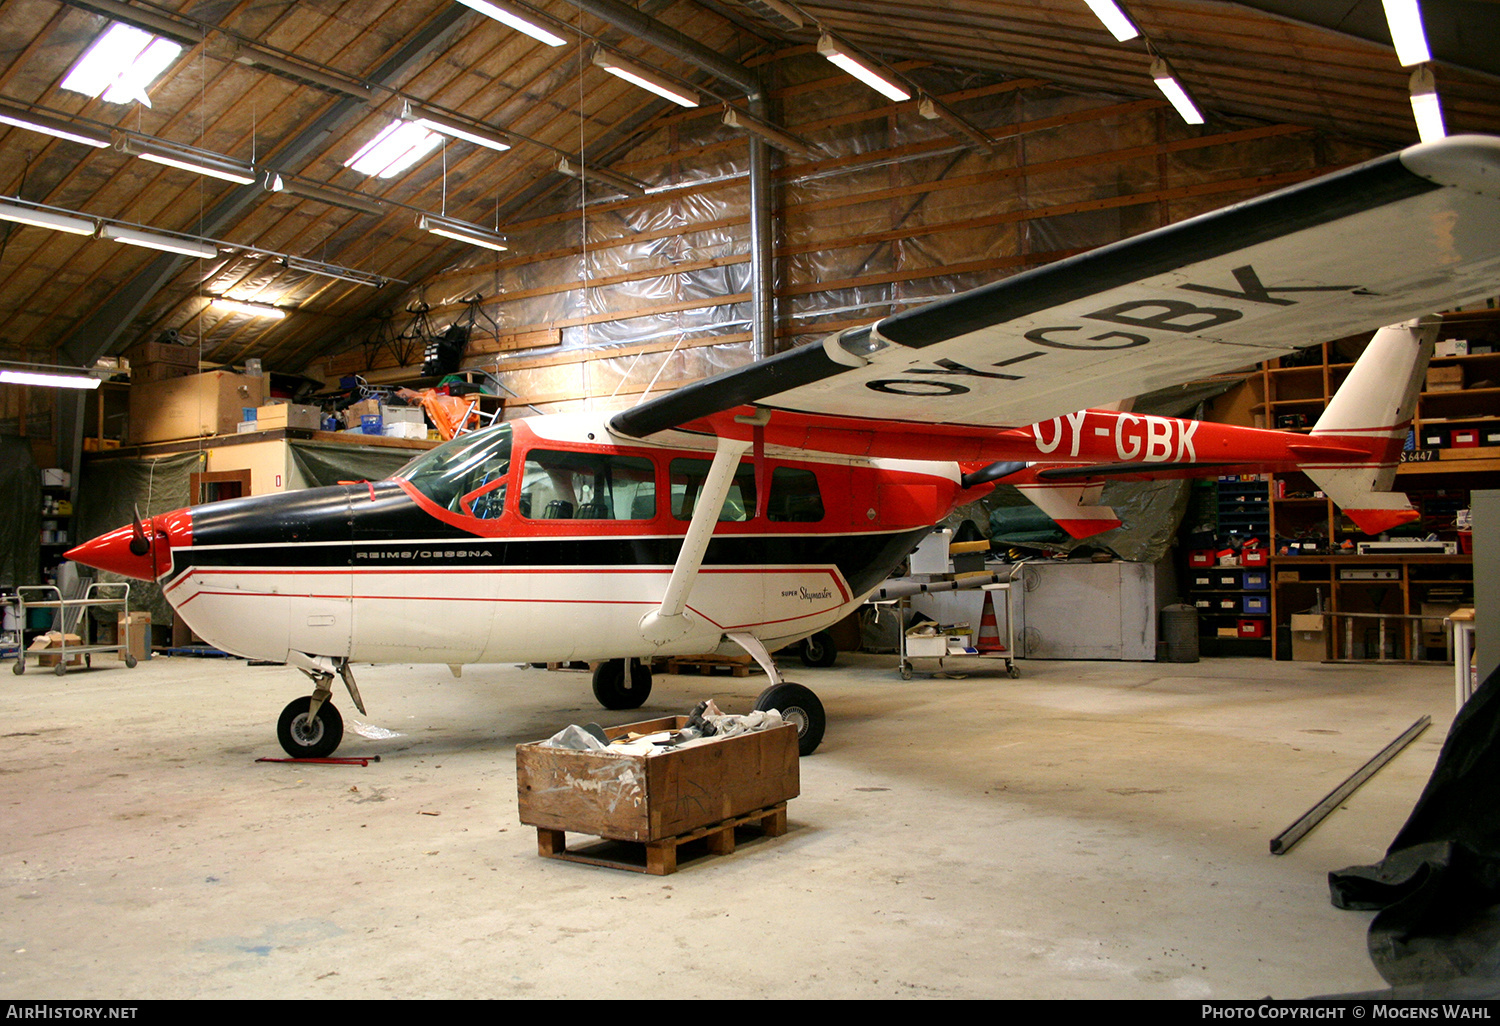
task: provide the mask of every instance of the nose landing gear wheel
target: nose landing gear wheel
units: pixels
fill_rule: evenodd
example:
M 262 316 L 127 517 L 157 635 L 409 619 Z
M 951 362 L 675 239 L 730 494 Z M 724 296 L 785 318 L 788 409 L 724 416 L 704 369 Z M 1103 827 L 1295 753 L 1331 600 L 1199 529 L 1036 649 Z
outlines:
M 757 699 L 754 708 L 759 711 L 775 709 L 781 713 L 783 719 L 797 727 L 799 755 L 804 756 L 812 754 L 820 744 L 825 731 L 826 721 L 824 710 L 818 698 L 810 689 L 796 683 L 785 683 L 767 688 Z
M 615 710 L 635 709 L 643 705 L 649 696 L 652 688 L 652 675 L 650 666 L 633 659 L 629 660 L 629 676 L 627 681 L 626 668 L 627 660 L 615 659 L 602 662 L 594 671 L 592 680 L 593 692 L 598 702 L 606 709 Z
M 295 758 L 326 758 L 337 748 L 342 739 L 343 727 L 341 713 L 330 703 L 325 701 L 320 707 L 316 719 L 310 720 L 308 716 L 310 700 L 304 697 L 291 701 L 281 713 L 277 728 L 278 739 L 285 752 Z

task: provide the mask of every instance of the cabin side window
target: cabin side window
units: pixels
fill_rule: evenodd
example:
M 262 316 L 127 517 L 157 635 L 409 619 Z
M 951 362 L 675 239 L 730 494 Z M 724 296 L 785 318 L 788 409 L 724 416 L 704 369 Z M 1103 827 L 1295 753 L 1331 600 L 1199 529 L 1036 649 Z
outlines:
M 673 518 L 679 520 L 690 520 L 712 462 L 705 459 L 679 458 L 671 461 L 669 467 L 671 510 Z M 746 521 L 754 517 L 756 505 L 754 465 L 746 461 L 740 463 L 718 518 L 722 522 Z
M 772 472 L 767 501 L 767 519 L 776 522 L 817 522 L 824 518 L 825 510 L 816 474 L 807 469 L 790 467 L 776 467 Z
M 580 452 L 534 449 L 526 455 L 518 507 L 523 516 L 539 520 L 647 520 L 655 517 L 656 487 L 654 467 L 650 460 L 642 457 L 593 452 Z

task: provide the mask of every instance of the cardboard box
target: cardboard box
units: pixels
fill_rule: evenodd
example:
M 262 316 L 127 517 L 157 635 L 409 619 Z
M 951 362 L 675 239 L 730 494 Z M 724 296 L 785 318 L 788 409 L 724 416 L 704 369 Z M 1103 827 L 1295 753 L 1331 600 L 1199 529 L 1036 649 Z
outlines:
M 151 613 L 147 611 L 136 611 L 128 613 L 121 612 L 117 614 L 117 632 L 116 637 L 121 647 L 122 655 L 126 650 L 140 662 L 151 657 Z M 127 639 L 127 619 L 128 623 L 128 642 Z
M 79 647 L 83 645 L 81 637 L 71 633 L 65 635 L 56 631 L 50 631 L 36 637 L 28 647 L 28 659 L 35 658 L 38 665 L 46 667 L 56 667 L 68 649 Z M 70 668 L 84 665 L 83 654 L 67 656 L 66 665 Z
M 1464 367 L 1455 365 L 1449 366 L 1431 366 L 1427 369 L 1425 390 L 1429 392 L 1435 392 L 1458 391 L 1464 389 Z
M 184 373 L 196 373 L 199 367 L 198 346 L 154 341 L 139 343 L 128 348 L 123 355 L 129 361 L 133 374 L 141 365 L 152 364 L 163 364 L 185 369 Z
M 1297 661 L 1322 661 L 1326 658 L 1327 650 L 1325 618 L 1324 614 L 1293 614 L 1290 619 L 1292 639 L 1292 660 Z
M 133 444 L 236 433 L 245 407 L 258 407 L 264 404 L 266 379 L 218 371 L 132 386 L 130 392 L 129 442 Z
M 70 472 L 57 468 L 46 468 L 41 471 L 41 481 L 42 487 L 59 488 L 70 488 L 71 477 Z
M 541 829 L 581 833 L 621 841 L 653 843 L 791 800 L 800 793 L 797 729 L 792 724 L 750 733 L 687 748 L 644 755 L 556 748 L 539 741 L 516 746 L 518 806 L 521 822 Z M 605 728 L 610 740 L 631 733 L 646 734 L 685 727 L 689 718 L 677 716 Z
M 256 411 L 256 430 L 273 430 L 289 428 L 313 430 L 320 430 L 323 412 L 317 406 L 286 403 L 278 403 L 259 407 Z
M 363 416 L 380 416 L 381 406 L 377 399 L 366 399 L 355 403 L 341 411 L 340 415 L 346 428 L 361 428 Z
M 1470 342 L 1465 339 L 1448 339 L 1436 341 L 1433 356 L 1438 357 L 1448 357 L 1470 355 Z

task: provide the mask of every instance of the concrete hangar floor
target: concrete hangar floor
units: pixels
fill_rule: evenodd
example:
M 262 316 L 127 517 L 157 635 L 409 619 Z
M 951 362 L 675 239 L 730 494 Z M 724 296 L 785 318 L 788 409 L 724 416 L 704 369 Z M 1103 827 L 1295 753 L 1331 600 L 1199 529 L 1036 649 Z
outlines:
M 586 674 L 502 666 L 468 667 L 459 681 L 443 666 L 359 667 L 368 718 L 337 693 L 349 729 L 338 755 L 381 755 L 366 767 L 256 763 L 280 755 L 273 719 L 306 684 L 295 671 L 232 660 L 158 656 L 129 671 L 106 655 L 62 678 L 33 666 L 0 689 L 0 994 L 10 999 L 823 997 L 1258 999 L 1384 990 L 1364 946 L 1370 914 L 1339 911 L 1328 902 L 1328 871 L 1379 860 L 1426 782 L 1454 711 L 1449 667 L 1335 665 L 1223 659 L 1184 664 L 1021 661 L 1018 681 L 998 667 L 957 679 L 898 677 L 895 656 L 841 655 L 837 668 L 788 673 L 817 690 L 830 715 L 822 749 L 804 760 L 786 835 L 743 839 L 732 855 L 703 855 L 664 877 L 539 858 L 535 830 L 518 822 L 514 746 L 547 737 L 570 722 L 614 724 L 683 712 L 710 696 L 727 712 L 748 712 L 764 677 L 660 676 L 644 709 L 610 714 L 594 704 Z M 1425 713 L 1434 725 L 1286 855 L 1269 855 L 1269 841 Z M 373 740 L 355 733 L 366 722 L 396 735 Z

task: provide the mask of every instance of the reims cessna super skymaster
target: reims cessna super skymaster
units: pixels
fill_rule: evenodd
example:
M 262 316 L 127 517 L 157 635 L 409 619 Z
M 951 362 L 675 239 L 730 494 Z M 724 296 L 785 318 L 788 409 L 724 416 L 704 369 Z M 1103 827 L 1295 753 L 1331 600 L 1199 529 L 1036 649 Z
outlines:
M 769 653 L 830 626 L 860 604 L 942 517 L 1003 481 L 1013 482 L 1076 537 L 1118 525 L 1097 497 L 1104 478 L 1302 469 L 1367 533 L 1416 518 L 1407 497 L 1389 490 L 1437 327 L 1430 313 L 1500 294 L 1500 139 L 1468 136 L 1423 145 L 916 308 L 677 390 L 617 414 L 533 416 L 463 435 L 420 456 L 387 480 L 211 503 L 151 517 L 82 544 L 67 554 L 77 562 L 160 583 L 172 605 L 202 638 L 230 653 L 297 666 L 315 682 L 312 696 L 288 704 L 277 731 L 288 753 L 318 758 L 338 746 L 343 724 L 329 697 L 337 674 L 362 712 L 351 663 L 599 661 L 593 692 L 608 709 L 638 708 L 651 690 L 650 658 L 737 646 L 755 657 L 772 679 L 757 707 L 780 709 L 800 727 L 804 753 L 821 740 L 824 711 L 809 689 L 784 682 Z M 1253 365 L 1308 345 L 1383 325 L 1310 435 L 1241 428 L 1092 409 L 1162 387 Z

